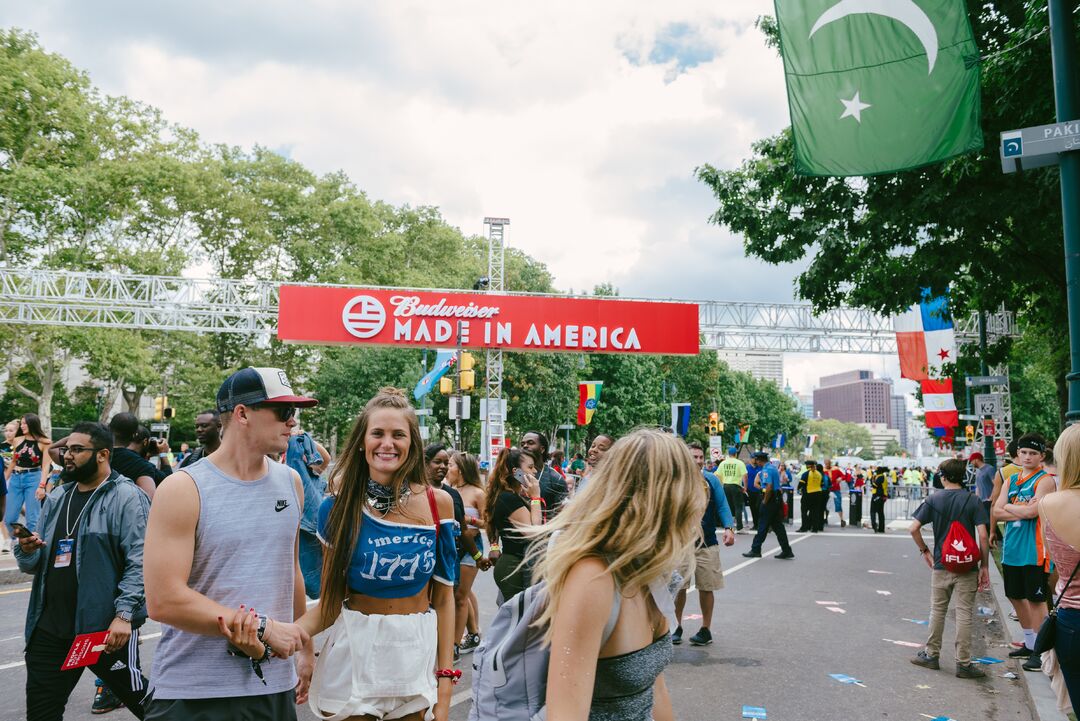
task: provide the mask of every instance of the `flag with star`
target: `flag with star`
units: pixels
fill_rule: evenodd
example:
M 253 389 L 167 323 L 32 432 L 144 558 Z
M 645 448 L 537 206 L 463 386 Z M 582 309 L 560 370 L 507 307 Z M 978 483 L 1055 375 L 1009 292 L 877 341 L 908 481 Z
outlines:
M 981 148 L 979 58 L 964 0 L 775 0 L 795 150 L 796 169 L 799 174 L 825 176 L 859 176 L 895 172 L 934 163 Z
M 902 377 L 914 380 L 924 381 L 928 379 L 941 378 L 944 374 L 943 366 L 948 363 L 957 363 L 954 327 L 946 295 L 934 296 L 929 288 L 925 288 L 920 303 L 912 307 L 907 311 L 893 318 L 894 327 Z

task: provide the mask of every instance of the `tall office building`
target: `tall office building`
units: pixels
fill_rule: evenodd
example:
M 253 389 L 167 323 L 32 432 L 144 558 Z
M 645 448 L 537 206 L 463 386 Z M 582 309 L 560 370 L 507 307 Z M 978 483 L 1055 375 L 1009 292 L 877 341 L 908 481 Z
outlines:
M 764 351 L 742 351 L 720 350 L 718 354 L 719 359 L 727 364 L 732 370 L 749 373 L 756 378 L 773 382 L 779 390 L 784 388 L 784 373 L 783 354 Z
M 901 395 L 892 395 L 890 399 L 890 421 L 887 427 L 899 430 L 900 434 L 900 445 L 906 449 L 908 446 L 908 429 L 907 418 L 908 414 L 905 397 Z
M 820 387 L 813 391 L 813 411 L 817 418 L 864 424 L 879 424 L 889 428 L 892 423 L 892 381 L 875 378 L 873 372 L 868 370 L 855 370 L 823 377 L 819 381 Z

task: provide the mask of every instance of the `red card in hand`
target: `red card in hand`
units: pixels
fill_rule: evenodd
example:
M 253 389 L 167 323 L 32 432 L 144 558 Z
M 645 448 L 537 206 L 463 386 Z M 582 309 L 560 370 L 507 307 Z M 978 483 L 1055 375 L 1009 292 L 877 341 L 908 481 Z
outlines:
M 108 631 L 77 635 L 61 668 L 62 671 L 88 666 L 97 662 L 101 654 L 104 650 Z

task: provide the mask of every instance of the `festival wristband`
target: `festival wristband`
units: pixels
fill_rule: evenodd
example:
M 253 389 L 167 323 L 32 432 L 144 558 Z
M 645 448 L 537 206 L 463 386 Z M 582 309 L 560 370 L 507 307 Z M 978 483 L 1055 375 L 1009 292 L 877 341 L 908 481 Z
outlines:
M 436 679 L 449 678 L 455 686 L 461 678 L 462 672 L 460 669 L 439 669 L 434 672 Z
M 501 548 L 499 544 L 492 544 L 491 547 L 491 552 L 497 552 L 501 553 Z
M 482 552 L 478 550 L 473 556 L 474 560 L 478 561 L 483 558 L 483 554 Z

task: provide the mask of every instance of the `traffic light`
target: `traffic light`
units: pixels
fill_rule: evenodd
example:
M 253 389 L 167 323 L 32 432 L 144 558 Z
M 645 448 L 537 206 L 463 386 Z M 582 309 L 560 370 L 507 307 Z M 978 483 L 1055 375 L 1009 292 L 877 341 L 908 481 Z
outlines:
M 969 444 L 973 442 L 975 438 L 975 429 L 973 425 L 969 424 L 965 426 L 965 435 L 966 439 Z
M 164 419 L 164 415 L 167 399 L 165 396 L 156 396 L 154 399 L 154 411 L 153 420 L 157 421 L 161 421 Z
M 460 354 L 458 384 L 460 391 L 469 391 L 474 389 L 475 385 L 475 358 L 471 353 L 463 352 Z
M 718 434 L 720 434 L 724 432 L 725 428 L 725 425 L 723 421 L 719 422 L 717 428 Z
M 449 395 L 453 393 L 454 389 L 454 383 L 452 378 L 443 376 L 440 380 L 439 385 L 440 394 L 445 395 Z
M 718 412 L 711 412 L 709 415 L 709 435 L 717 435 L 719 430 Z
M 173 407 L 166 405 L 163 410 L 163 418 L 166 420 L 171 420 L 175 415 L 175 410 Z M 167 403 L 167 397 L 166 400 Z

